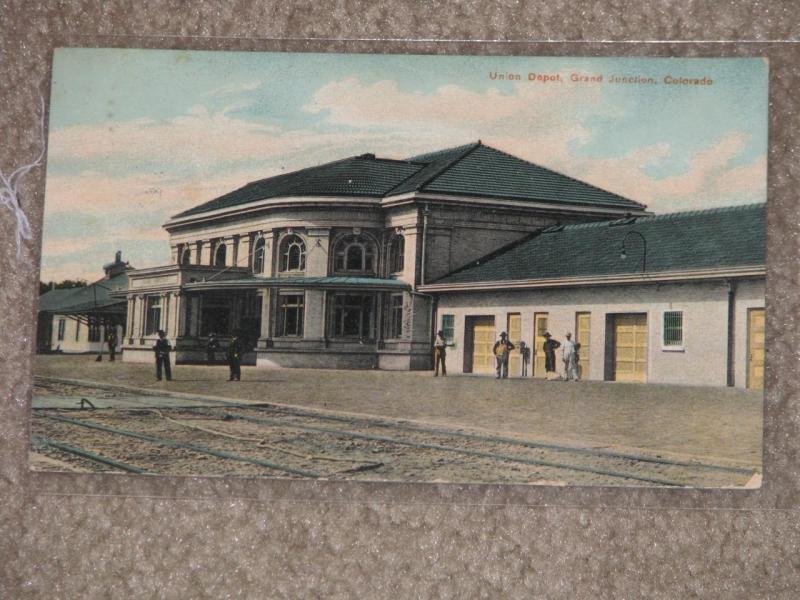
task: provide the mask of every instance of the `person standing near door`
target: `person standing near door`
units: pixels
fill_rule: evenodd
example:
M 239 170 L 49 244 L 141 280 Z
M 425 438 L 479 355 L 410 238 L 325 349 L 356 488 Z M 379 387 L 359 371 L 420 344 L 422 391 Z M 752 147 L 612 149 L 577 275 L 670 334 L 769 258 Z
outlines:
M 234 334 L 227 349 L 227 356 L 230 372 L 229 381 L 240 381 L 241 377 L 241 365 L 242 345 L 238 334 Z
M 549 332 L 544 332 L 545 341 L 543 344 L 543 350 L 545 357 L 545 369 L 546 373 L 545 378 L 546 380 L 557 379 L 555 350 L 561 346 L 560 342 L 554 340 Z
M 508 340 L 506 332 L 502 332 L 500 335 L 500 339 L 494 344 L 493 350 L 496 360 L 496 378 L 508 378 L 508 360 L 510 351 L 516 347 Z
M 437 332 L 434 344 L 434 353 L 435 371 L 434 376 L 438 376 L 440 365 L 441 367 L 442 376 L 447 376 L 446 367 L 446 351 L 447 343 L 442 330 Z
M 165 332 L 159 329 L 158 334 L 159 338 L 153 348 L 155 353 L 156 363 L 156 378 L 159 382 L 162 378 L 162 368 L 168 382 L 171 380 L 171 367 L 169 354 L 172 348 L 165 336 Z

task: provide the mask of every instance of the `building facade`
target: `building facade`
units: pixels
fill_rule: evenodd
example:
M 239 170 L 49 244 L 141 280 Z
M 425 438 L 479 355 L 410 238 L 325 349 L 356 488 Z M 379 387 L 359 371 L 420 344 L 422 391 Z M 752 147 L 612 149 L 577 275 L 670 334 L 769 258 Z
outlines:
M 264 366 L 343 368 L 424 369 L 431 365 L 431 343 L 436 321 L 436 297 L 424 286 L 548 227 L 648 214 L 642 205 L 478 143 L 400 160 L 377 158 L 371 153 L 257 181 L 173 217 L 164 225 L 170 236 L 172 261 L 168 265 L 131 272 L 127 296 L 125 361 L 150 361 L 158 329 L 164 330 L 174 346 L 177 363 L 205 362 L 207 338 L 213 332 L 225 343 L 234 332 L 244 339 L 247 350 L 243 362 Z
M 447 365 L 450 372 L 491 373 L 496 368 L 491 346 L 503 330 L 518 348 L 510 354 L 510 376 L 522 376 L 524 358 L 519 349 L 521 341 L 532 349 L 526 376 L 545 377 L 543 345 L 545 331 L 562 343 L 568 331 L 580 345 L 579 376 L 589 380 L 748 387 L 763 388 L 765 356 L 765 205 L 761 204 L 548 228 L 478 264 L 472 264 L 421 288 L 438 298 L 438 324 L 451 342 Z M 565 375 L 560 353 L 556 362 L 560 376 Z

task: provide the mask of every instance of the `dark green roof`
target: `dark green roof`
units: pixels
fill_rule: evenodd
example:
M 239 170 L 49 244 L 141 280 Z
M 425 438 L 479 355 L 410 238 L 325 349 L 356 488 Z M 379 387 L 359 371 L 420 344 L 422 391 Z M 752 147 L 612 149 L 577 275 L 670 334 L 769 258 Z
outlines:
M 579 224 L 545 229 L 443 277 L 433 283 L 446 284 L 565 278 L 573 277 L 633 274 L 641 272 L 644 246 L 638 232 L 646 241 L 646 273 L 717 268 L 765 265 L 765 204 L 748 205 Z M 626 260 L 620 257 L 625 240 Z
M 381 159 L 369 153 L 256 181 L 174 216 L 184 217 L 242 205 L 269 198 L 300 196 L 364 197 L 384 197 L 422 191 L 460 195 L 536 201 L 547 203 L 575 203 L 641 212 L 644 205 L 518 158 L 485 145 L 479 142 L 416 156 L 403 160 Z
M 112 298 L 110 294 L 114 291 L 126 290 L 128 286 L 128 273 L 122 273 L 111 278 L 104 278 L 84 287 L 65 289 L 53 289 L 39 296 L 39 311 L 43 311 L 60 314 L 73 314 L 88 313 L 96 311 L 105 311 L 121 305 L 124 314 L 126 301 L 124 298 Z

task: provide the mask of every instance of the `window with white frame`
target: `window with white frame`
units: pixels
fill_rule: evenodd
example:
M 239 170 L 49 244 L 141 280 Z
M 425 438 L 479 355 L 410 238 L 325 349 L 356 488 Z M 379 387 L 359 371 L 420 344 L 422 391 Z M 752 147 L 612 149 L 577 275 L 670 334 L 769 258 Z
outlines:
M 338 272 L 351 273 L 374 274 L 376 262 L 376 243 L 369 237 L 362 234 L 344 235 L 337 240 L 334 251 L 334 270 Z
M 404 271 L 404 251 L 405 241 L 403 235 L 396 235 L 391 238 L 389 249 L 389 273 L 396 273 Z
M 374 316 L 375 296 L 368 294 L 358 294 L 340 293 L 333 296 L 331 327 L 331 336 L 340 338 L 374 339 Z
M 283 293 L 279 294 L 278 311 L 277 336 L 302 336 L 303 332 L 304 308 L 304 295 L 301 293 Z
M 389 298 L 386 338 L 390 339 L 402 337 L 403 323 L 403 294 L 392 294 Z
M 306 253 L 306 247 L 304 242 L 301 237 L 295 234 L 291 234 L 286 236 L 281 240 L 279 253 L 280 257 L 279 270 L 282 272 L 305 271 Z
M 155 335 L 160 328 L 161 314 L 161 296 L 148 296 L 146 302 L 145 335 L 150 336 Z
M 683 347 L 683 311 L 665 311 L 663 314 L 663 336 L 662 343 L 664 348 L 673 348 L 675 349 Z
M 264 272 L 265 262 L 265 256 L 266 242 L 264 238 L 259 238 L 255 244 L 253 252 L 253 273 L 259 274 Z

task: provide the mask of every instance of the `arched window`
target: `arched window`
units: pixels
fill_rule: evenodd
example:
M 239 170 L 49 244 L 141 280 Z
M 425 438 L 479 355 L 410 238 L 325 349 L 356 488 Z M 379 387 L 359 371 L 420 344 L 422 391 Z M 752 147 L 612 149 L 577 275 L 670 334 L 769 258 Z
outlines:
M 259 238 L 255 244 L 253 254 L 253 273 L 263 273 L 265 264 L 265 238 Z
M 376 261 L 376 247 L 374 241 L 366 235 L 345 235 L 337 241 L 334 253 L 334 271 L 345 272 L 374 273 Z
M 216 248 L 214 256 L 214 266 L 219 267 L 224 267 L 226 263 L 226 244 L 223 242 L 219 242 Z
M 403 235 L 396 235 L 390 240 L 389 253 L 389 273 L 396 273 L 404 270 L 404 251 L 405 241 Z
M 191 265 L 191 249 L 187 246 L 182 250 L 179 261 L 181 265 Z
M 283 272 L 292 271 L 305 271 L 306 246 L 302 239 L 297 235 L 292 234 L 284 237 L 281 241 L 279 254 L 280 258 L 279 270 Z

